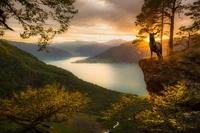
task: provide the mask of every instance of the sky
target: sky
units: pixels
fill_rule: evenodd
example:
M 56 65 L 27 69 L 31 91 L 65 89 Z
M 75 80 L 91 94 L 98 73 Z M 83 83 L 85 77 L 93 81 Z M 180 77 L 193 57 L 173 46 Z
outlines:
M 75 5 L 76 9 L 78 9 L 79 13 L 75 15 L 73 19 L 70 24 L 69 30 L 65 33 L 61 35 L 57 35 L 53 40 L 53 42 L 58 42 L 75 41 L 79 40 L 80 41 L 89 41 L 104 42 L 115 39 L 122 39 L 128 41 L 135 39 L 137 34 L 140 27 L 136 27 L 135 24 L 136 19 L 135 18 L 140 12 L 144 0 L 76 0 Z M 14 20 L 9 20 L 11 27 L 16 31 L 14 32 L 8 30 L 3 38 L 6 39 L 13 40 L 11 41 L 37 42 L 37 38 L 33 37 L 28 39 L 22 40 L 19 35 L 22 30 L 18 23 L 13 23 Z M 176 18 L 175 30 L 177 31 L 178 27 L 182 25 L 187 25 L 192 22 L 186 17 L 182 17 L 182 19 Z M 192 0 L 187 0 L 190 1 Z

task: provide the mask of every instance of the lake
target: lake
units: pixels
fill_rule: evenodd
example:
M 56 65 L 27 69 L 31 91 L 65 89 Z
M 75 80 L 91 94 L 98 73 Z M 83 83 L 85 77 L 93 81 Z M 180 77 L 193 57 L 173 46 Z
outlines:
M 71 72 L 79 78 L 97 85 L 104 87 L 108 89 L 115 90 L 120 92 L 136 94 L 141 95 L 146 95 L 147 91 L 146 90 L 146 85 L 144 81 L 144 77 L 143 73 L 138 64 L 130 64 L 110 63 L 105 63 L 107 64 L 100 63 L 96 64 L 76 63 L 71 63 L 79 60 L 87 58 L 85 57 L 74 57 L 69 59 L 56 61 L 44 61 L 48 64 L 50 64 L 67 70 Z

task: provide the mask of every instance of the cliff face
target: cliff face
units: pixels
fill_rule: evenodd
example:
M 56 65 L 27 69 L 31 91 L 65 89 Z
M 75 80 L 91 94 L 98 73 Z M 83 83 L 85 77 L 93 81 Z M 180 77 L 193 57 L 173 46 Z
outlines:
M 165 57 L 163 61 L 158 61 L 156 57 L 151 60 L 150 58 L 143 59 L 139 61 L 139 64 L 143 71 L 145 79 L 146 85 L 147 83 L 147 88 L 146 88 L 149 93 L 157 93 L 157 94 L 164 89 L 164 86 L 170 86 L 182 81 L 186 83 L 187 87 L 190 89 L 195 88 L 200 91 L 200 44 L 197 44 L 192 46 L 191 47 L 190 49 L 179 52 L 173 53 L 175 54 L 170 57 Z
M 172 86 L 178 83 L 179 82 L 184 82 L 188 89 L 192 89 L 196 92 L 200 94 L 200 43 L 195 45 L 194 45 L 189 49 L 179 52 L 173 53 L 175 54 L 169 57 L 165 57 L 163 61 L 158 61 L 156 57 L 151 60 L 150 58 L 143 59 L 139 61 L 139 64 L 143 71 L 146 84 L 147 84 L 147 90 L 150 94 L 154 93 L 158 94 L 162 94 L 160 93 L 164 88 L 164 86 Z M 200 111 L 200 102 L 195 103 L 195 104 L 186 103 L 182 104 L 189 109 L 193 111 Z M 180 106 L 182 106 L 181 103 Z

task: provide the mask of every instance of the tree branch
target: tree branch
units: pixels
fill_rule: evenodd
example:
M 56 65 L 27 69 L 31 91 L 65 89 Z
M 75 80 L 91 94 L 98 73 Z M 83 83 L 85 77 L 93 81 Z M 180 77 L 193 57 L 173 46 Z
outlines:
M 4 25 L 3 26 L 7 29 L 12 30 L 10 31 L 15 31 L 13 29 L 9 27 L 6 23 L 6 17 L 3 10 L 0 9 L 0 23 Z

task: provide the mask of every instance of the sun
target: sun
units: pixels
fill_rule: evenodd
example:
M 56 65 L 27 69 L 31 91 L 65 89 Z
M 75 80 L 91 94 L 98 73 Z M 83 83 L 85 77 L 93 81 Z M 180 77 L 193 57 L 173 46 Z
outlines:
M 126 41 L 131 41 L 136 39 L 136 37 L 134 36 L 123 36 L 120 38 Z
M 156 37 L 155 39 L 157 42 L 161 41 L 160 37 Z M 149 37 L 148 37 L 144 39 L 145 41 L 149 43 Z M 168 39 L 168 36 L 163 36 L 163 40 Z

